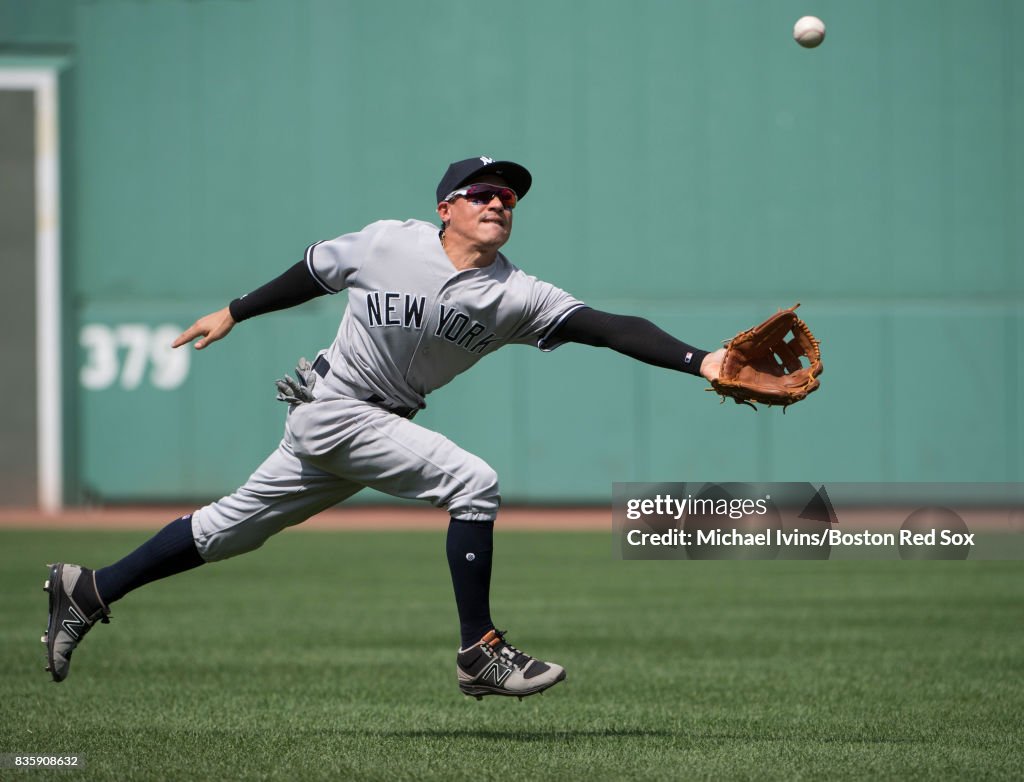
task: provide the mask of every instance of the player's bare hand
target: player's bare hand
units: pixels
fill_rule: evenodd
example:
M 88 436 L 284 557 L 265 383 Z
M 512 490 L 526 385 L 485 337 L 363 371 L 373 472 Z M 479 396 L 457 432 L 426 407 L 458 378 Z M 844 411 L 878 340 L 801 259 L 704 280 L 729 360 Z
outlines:
M 225 307 L 221 310 L 202 317 L 175 339 L 171 347 L 176 348 L 191 342 L 197 338 L 202 337 L 193 345 L 197 349 L 203 349 L 213 342 L 221 339 L 229 333 L 236 323 L 232 317 L 229 308 Z
M 703 359 L 700 369 L 700 374 L 710 382 L 718 378 L 720 373 L 726 352 L 725 347 L 709 353 Z

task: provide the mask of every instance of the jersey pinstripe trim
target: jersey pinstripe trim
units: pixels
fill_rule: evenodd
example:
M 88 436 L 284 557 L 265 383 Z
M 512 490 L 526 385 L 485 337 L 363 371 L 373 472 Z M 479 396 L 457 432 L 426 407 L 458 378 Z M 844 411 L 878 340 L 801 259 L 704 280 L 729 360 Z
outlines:
M 544 352 L 549 352 L 560 346 L 565 341 L 560 341 L 550 345 L 548 342 L 569 315 L 586 306 L 584 303 L 580 302 L 569 308 L 555 320 L 555 321 L 541 337 L 537 343 L 537 347 Z
M 305 252 L 304 259 L 307 267 L 314 280 L 326 291 L 331 294 L 339 293 L 341 289 L 334 289 L 323 280 L 318 274 L 313 264 L 313 251 L 316 246 L 323 244 L 325 240 L 321 240 L 310 245 Z

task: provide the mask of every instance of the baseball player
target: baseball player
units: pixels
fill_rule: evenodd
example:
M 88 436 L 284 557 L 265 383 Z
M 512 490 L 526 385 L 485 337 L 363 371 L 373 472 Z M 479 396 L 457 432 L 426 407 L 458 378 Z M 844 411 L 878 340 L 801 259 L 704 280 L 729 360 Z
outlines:
M 349 298 L 335 340 L 310 363 L 302 360 L 293 378 L 278 380 L 279 399 L 288 403 L 286 431 L 278 447 L 239 490 L 174 521 L 120 561 L 97 570 L 60 562 L 48 567 L 49 621 L 44 637 L 49 673 L 57 683 L 67 678 L 72 651 L 96 622 L 108 622 L 109 606 L 143 584 L 256 549 L 272 535 L 346 499 L 367 486 L 397 497 L 423 499 L 450 514 L 446 546 L 460 627 L 457 672 L 459 688 L 467 695 L 529 696 L 566 679 L 564 667 L 532 657 L 511 645 L 491 619 L 489 603 L 493 529 L 500 502 L 497 474 L 486 462 L 437 433 L 413 422 L 427 395 L 505 344 L 529 344 L 549 352 L 567 341 L 607 347 L 646 363 L 715 379 L 725 350 L 708 353 L 677 340 L 644 319 L 601 312 L 514 266 L 500 251 L 511 235 L 514 210 L 531 187 L 531 173 L 516 163 L 477 156 L 450 164 L 435 191 L 440 226 L 416 220 L 376 222 L 358 231 L 308 246 L 302 260 L 267 284 L 193 323 L 173 344 L 204 349 L 247 319 L 347 289 Z

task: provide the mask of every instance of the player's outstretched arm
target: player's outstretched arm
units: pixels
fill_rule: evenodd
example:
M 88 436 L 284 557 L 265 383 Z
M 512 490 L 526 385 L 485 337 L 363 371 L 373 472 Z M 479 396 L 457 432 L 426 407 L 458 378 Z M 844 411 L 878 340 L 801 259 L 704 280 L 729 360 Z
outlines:
M 202 349 L 227 335 L 236 324 L 255 316 L 299 305 L 328 292 L 313 277 L 304 260 L 300 261 L 273 280 L 252 292 L 234 300 L 225 308 L 199 319 L 172 343 L 175 348 L 202 337 L 195 345 L 195 349 Z
M 191 342 L 198 337 L 202 337 L 193 345 L 197 350 L 205 348 L 210 344 L 225 337 L 236 324 L 228 306 L 220 310 L 202 317 L 175 339 L 171 347 L 176 348 Z
M 645 363 L 711 379 L 717 378 L 725 353 L 724 349 L 710 352 L 699 349 L 677 339 L 644 318 L 605 312 L 586 307 L 582 307 L 569 315 L 554 336 L 555 341 L 575 342 L 598 347 L 606 347 Z

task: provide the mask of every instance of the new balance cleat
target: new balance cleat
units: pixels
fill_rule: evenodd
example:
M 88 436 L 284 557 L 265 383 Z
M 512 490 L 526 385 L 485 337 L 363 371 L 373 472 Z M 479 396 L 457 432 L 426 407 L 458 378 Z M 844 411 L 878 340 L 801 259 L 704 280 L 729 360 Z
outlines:
M 77 565 L 58 563 L 49 566 L 49 578 L 44 585 L 44 589 L 49 595 L 49 616 L 47 629 L 40 641 L 46 646 L 47 658 L 47 670 L 55 682 L 61 682 L 67 677 L 72 653 L 84 636 L 97 622 L 108 623 L 110 611 L 102 602 L 96 589 L 94 571 Z
M 504 631 L 491 630 L 477 644 L 458 653 L 457 668 L 459 687 L 462 692 L 479 700 L 486 695 L 516 696 L 520 698 L 541 692 L 566 678 L 566 673 L 563 667 L 554 663 L 540 661 L 515 648 L 504 640 Z

